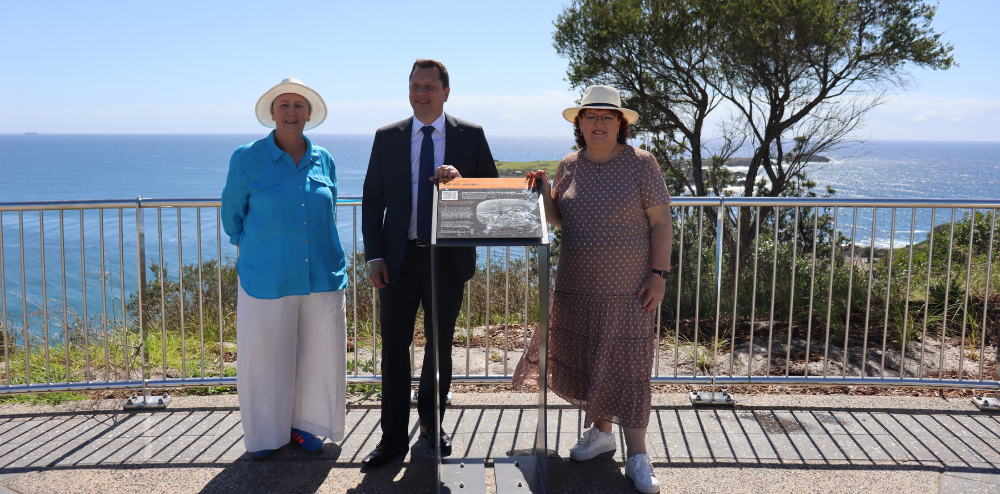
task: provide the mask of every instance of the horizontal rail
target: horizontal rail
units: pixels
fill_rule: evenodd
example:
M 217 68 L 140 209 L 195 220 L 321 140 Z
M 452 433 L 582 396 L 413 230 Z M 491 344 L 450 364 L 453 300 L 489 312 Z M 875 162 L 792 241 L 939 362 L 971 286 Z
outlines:
M 681 196 L 670 199 L 673 206 L 700 206 L 715 207 L 723 205 L 728 207 L 747 206 L 776 207 L 867 207 L 890 208 L 974 208 L 979 209 L 1000 208 L 1000 199 L 962 199 L 940 198 L 905 199 L 870 198 L 819 198 L 715 197 L 699 197 Z M 217 198 L 140 198 L 133 199 L 15 202 L 0 202 L 0 211 L 78 210 L 83 209 L 126 209 L 138 206 L 146 208 L 187 207 L 220 207 L 221 201 Z M 338 198 L 337 206 L 361 206 L 362 197 L 348 196 Z
M 985 199 L 981 200 L 937 198 L 919 199 L 850 198 L 754 198 L 728 197 L 719 200 L 727 207 L 750 206 L 777 207 L 863 207 L 892 208 L 970 208 L 987 209 L 1000 207 L 1000 199 Z
M 65 201 L 4 202 L 0 202 L 0 212 L 7 211 L 47 211 L 70 210 L 121 209 L 129 209 L 137 207 L 148 208 L 189 207 L 221 207 L 221 200 L 217 198 L 170 198 L 160 199 L 139 197 L 135 199 L 83 200 Z M 340 197 L 337 202 L 337 206 L 361 206 L 361 197 Z
M 139 380 L 133 381 L 101 381 L 74 383 L 61 383 L 0 386 L 0 396 L 5 395 L 56 392 L 70 392 L 116 390 L 138 390 L 143 388 L 143 382 Z M 146 386 L 150 388 L 162 389 L 208 387 L 237 387 L 237 377 L 218 378 L 160 379 L 146 379 Z M 454 384 L 467 385 L 484 385 L 511 384 L 511 376 L 481 376 L 456 376 L 452 379 Z M 379 376 L 349 376 L 345 379 L 348 385 L 381 385 L 383 379 Z M 420 376 L 411 376 L 411 384 L 419 384 Z
M 749 378 L 745 376 L 722 376 L 715 379 L 715 384 L 720 386 L 731 385 L 804 387 L 891 387 L 949 389 L 984 390 L 1000 391 L 1000 381 L 971 381 L 906 378 L 882 379 L 839 377 L 814 377 L 754 376 Z M 0 395 L 58 392 L 117 390 L 137 390 L 143 387 L 142 381 L 112 381 L 106 382 L 18 385 L 6 387 L 0 385 Z M 234 376 L 224 378 L 158 379 L 147 380 L 146 385 L 151 388 L 162 389 L 209 387 L 237 387 L 237 380 Z M 510 376 L 456 376 L 452 380 L 453 385 L 509 385 L 513 381 Z M 651 385 L 677 385 L 708 386 L 712 384 L 712 376 L 682 377 L 651 377 Z M 381 376 L 349 376 L 345 379 L 348 385 L 382 385 Z M 420 376 L 411 376 L 411 384 L 419 384 Z

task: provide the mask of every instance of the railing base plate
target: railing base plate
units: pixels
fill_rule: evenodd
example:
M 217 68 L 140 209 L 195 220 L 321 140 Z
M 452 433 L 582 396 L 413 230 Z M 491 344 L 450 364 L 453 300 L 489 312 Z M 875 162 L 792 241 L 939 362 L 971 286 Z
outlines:
M 464 494 L 486 494 L 485 469 L 485 458 L 443 458 L 439 468 L 441 483 L 438 490 L 439 493 Z
M 168 394 L 151 396 L 147 397 L 134 394 L 130 398 L 126 400 L 123 406 L 125 410 L 156 409 L 165 409 L 170 402 L 172 397 Z
M 973 397 L 972 401 L 975 406 L 981 410 L 1000 411 L 1000 399 L 993 397 L 986 397 L 979 395 Z
M 498 494 L 522 494 L 527 493 L 540 494 L 545 492 L 539 472 L 536 456 L 494 457 L 494 470 L 496 478 L 496 489 Z
M 411 405 L 416 405 L 418 402 L 418 398 L 417 391 L 411 389 L 410 400 Z M 450 405 L 452 401 L 452 393 L 448 392 L 446 399 L 446 403 Z
M 732 396 L 728 391 L 724 390 L 720 392 L 702 392 L 694 391 L 690 392 L 689 397 L 693 406 L 735 406 L 735 401 Z

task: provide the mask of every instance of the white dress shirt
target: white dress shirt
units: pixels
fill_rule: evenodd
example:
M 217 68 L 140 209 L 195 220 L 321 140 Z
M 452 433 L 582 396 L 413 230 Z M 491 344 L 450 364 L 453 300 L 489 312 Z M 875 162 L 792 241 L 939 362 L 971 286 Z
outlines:
M 418 181 L 421 149 L 424 137 L 422 129 L 425 125 L 414 116 L 411 137 L 411 188 L 412 192 L 411 207 L 411 213 L 408 234 L 408 240 L 417 238 Z M 443 113 L 430 125 L 435 129 L 431 136 L 434 148 L 434 171 L 442 166 L 445 153 L 445 117 Z

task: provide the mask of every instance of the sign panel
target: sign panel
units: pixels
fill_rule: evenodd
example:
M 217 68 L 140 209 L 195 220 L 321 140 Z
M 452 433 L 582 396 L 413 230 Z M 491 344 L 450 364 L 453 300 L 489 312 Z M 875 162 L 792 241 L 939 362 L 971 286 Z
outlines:
M 439 183 L 435 214 L 435 231 L 437 239 L 514 238 L 542 238 L 546 227 L 542 213 L 541 199 L 537 190 L 529 189 L 523 178 L 462 178 Z

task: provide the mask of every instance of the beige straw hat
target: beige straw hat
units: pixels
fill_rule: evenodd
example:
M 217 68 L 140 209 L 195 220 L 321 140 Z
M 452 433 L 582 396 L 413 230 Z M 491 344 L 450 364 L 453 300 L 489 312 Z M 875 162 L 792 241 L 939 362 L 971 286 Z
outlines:
M 305 125 L 304 130 L 312 129 L 323 123 L 327 115 L 327 108 L 324 101 L 316 91 L 303 84 L 300 80 L 293 78 L 286 78 L 263 94 L 257 102 L 255 110 L 256 116 L 259 122 L 266 127 L 271 128 L 277 127 L 270 114 L 272 103 L 277 96 L 287 93 L 292 93 L 300 95 L 308 101 L 311 107 L 311 114 L 310 119 Z
M 620 93 L 615 88 L 604 85 L 590 86 L 586 89 L 582 98 L 580 106 L 569 108 L 563 111 L 563 117 L 568 121 L 573 122 L 579 111 L 586 108 L 601 109 L 613 109 L 622 112 L 627 122 L 631 124 L 638 120 L 639 114 L 632 110 L 621 107 L 621 100 Z

